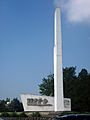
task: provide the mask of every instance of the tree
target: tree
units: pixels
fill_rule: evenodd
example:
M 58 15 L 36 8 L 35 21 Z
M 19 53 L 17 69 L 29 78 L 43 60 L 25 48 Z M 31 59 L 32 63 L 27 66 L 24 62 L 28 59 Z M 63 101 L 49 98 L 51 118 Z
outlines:
M 6 111 L 5 110 L 6 104 L 5 100 L 0 100 L 0 112 Z
M 67 67 L 63 69 L 63 79 L 66 80 L 72 80 L 76 79 L 76 67 Z
M 23 107 L 21 102 L 16 98 L 14 98 L 9 105 L 9 110 L 13 112 L 19 112 L 23 111 Z
M 6 100 L 0 100 L 0 112 L 7 112 L 9 110 L 8 105 L 8 104 L 10 101 L 9 97 L 8 99 L 7 97 Z
M 54 96 L 54 74 L 50 74 L 52 75 L 48 75 L 47 78 L 43 78 L 42 81 L 43 82 L 39 85 L 40 93 L 41 95 Z M 76 71 L 75 73 L 76 67 L 68 67 L 70 68 L 67 67 L 63 69 L 63 74 L 65 83 L 64 81 L 64 83 L 65 89 L 66 87 L 65 93 L 65 95 L 68 90 L 69 92 L 68 88 L 68 85 L 71 85 L 69 84 L 72 80 L 76 79 Z
M 69 98 L 71 98 L 72 108 L 73 111 L 89 111 L 90 113 L 90 75 L 87 71 L 86 69 L 82 69 L 78 75 L 76 77 L 76 67 L 67 67 L 63 69 L 64 86 L 64 97 Z M 42 95 L 53 96 L 54 94 L 54 75 L 52 75 L 54 74 L 50 75 L 46 78 L 43 79 L 41 84 L 39 86 L 41 96 Z
M 79 79 L 86 79 L 86 78 L 88 75 L 88 73 L 86 69 L 82 69 L 78 76 Z
M 40 92 L 41 95 L 52 96 L 54 96 L 54 75 L 52 74 L 48 76 L 46 77 L 48 78 L 44 78 L 43 77 L 42 82 L 39 86 Z
M 21 102 L 16 98 L 15 98 L 12 100 L 9 99 L 11 98 L 6 98 L 6 100 L 0 100 L 0 112 L 19 112 L 24 111 L 23 108 L 23 106 Z
M 84 110 L 89 111 L 90 111 L 90 76 L 87 71 L 86 69 L 82 69 L 78 75 L 77 88 L 76 92 L 77 94 L 76 95 L 77 99 L 76 100 L 77 104 L 77 108 L 76 109 L 80 111 L 86 111 Z
M 63 75 L 64 89 L 64 95 L 67 99 L 67 96 L 69 98 L 73 98 L 71 97 L 75 94 L 75 89 L 74 91 L 73 87 L 76 83 L 77 78 L 76 73 L 76 67 L 67 67 L 63 69 Z M 73 95 L 72 94 L 73 92 Z

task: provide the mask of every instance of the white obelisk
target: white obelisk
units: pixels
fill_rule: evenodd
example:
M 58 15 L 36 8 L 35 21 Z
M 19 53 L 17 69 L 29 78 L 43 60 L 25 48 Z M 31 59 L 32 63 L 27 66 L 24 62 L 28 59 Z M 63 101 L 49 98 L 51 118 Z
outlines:
M 56 8 L 55 10 L 54 23 L 54 31 L 55 29 L 54 34 L 55 43 L 54 48 L 54 106 L 55 106 L 54 110 L 57 111 L 64 111 L 64 103 L 63 88 L 63 77 L 62 62 L 62 42 L 61 27 L 61 15 L 60 8 Z

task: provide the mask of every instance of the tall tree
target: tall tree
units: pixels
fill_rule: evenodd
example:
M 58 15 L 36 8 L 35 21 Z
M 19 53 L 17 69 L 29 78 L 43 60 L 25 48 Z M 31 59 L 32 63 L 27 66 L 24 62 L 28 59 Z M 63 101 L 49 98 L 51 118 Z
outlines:
M 71 98 L 72 108 L 73 111 L 90 111 L 90 75 L 87 71 L 86 69 L 82 69 L 78 75 L 76 77 L 76 67 L 67 67 L 63 69 L 64 86 L 64 97 L 69 98 Z M 40 92 L 42 95 L 53 96 L 54 94 L 54 75 L 50 75 L 46 78 L 43 78 L 42 82 L 39 86 Z
M 75 85 L 77 77 L 76 74 L 76 67 L 67 67 L 63 69 L 63 73 L 64 87 L 64 96 L 67 98 L 68 97 L 72 98 L 72 93 L 73 93 L 74 96 L 74 91 L 75 92 L 73 88 L 73 85 Z M 72 92 L 72 91 L 73 91 L 73 92 Z
M 54 96 L 54 74 L 50 74 L 52 75 L 48 75 L 47 78 L 44 78 L 43 77 L 42 82 L 39 86 L 40 93 L 41 95 Z M 71 86 L 67 86 L 71 84 L 69 84 L 72 80 L 76 79 L 76 71 L 75 73 L 76 67 L 67 67 L 63 69 L 63 72 L 64 82 L 65 80 L 64 85 L 66 89 L 65 93 L 65 95 L 68 90 L 69 92 L 68 88 Z
M 39 86 L 40 92 L 41 95 L 52 96 L 54 96 L 54 75 L 52 74 L 48 76 L 46 77 L 48 78 L 44 78 L 43 77 L 42 82 Z

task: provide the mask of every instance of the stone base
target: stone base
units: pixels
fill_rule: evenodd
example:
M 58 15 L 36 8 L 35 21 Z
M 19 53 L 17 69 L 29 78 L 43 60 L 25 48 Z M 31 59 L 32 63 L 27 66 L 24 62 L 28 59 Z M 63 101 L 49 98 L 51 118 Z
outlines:
M 54 108 L 54 97 L 46 96 L 40 96 L 28 94 L 21 94 L 21 98 L 24 109 L 24 111 L 25 111 L 29 112 L 27 111 L 31 112 L 29 111 L 34 112 L 36 111 L 41 112 L 51 112 L 56 114 L 57 113 L 59 112 L 53 112 L 55 111 Z M 67 98 L 64 98 L 64 102 L 63 100 L 64 104 L 64 110 L 61 111 L 71 111 L 71 100 Z

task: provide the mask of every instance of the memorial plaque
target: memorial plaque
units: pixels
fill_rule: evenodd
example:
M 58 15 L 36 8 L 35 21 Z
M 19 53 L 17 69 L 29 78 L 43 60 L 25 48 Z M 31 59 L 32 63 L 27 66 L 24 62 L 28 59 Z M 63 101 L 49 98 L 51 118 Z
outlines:
M 24 111 L 54 111 L 54 106 L 55 108 L 54 103 L 54 97 L 44 96 L 40 96 L 28 94 L 22 94 L 21 96 L 22 104 L 23 102 Z M 64 98 L 64 102 L 63 100 L 64 104 L 64 111 L 71 111 L 71 100 L 67 98 Z
M 22 94 L 21 96 L 22 104 L 23 102 L 24 111 L 54 111 L 54 101 L 53 97 L 45 96 L 40 96 L 28 94 Z
M 50 104 L 48 104 L 48 100 L 46 99 L 38 98 L 40 99 L 34 98 L 36 99 L 31 98 L 27 98 L 27 106 L 53 106 Z

